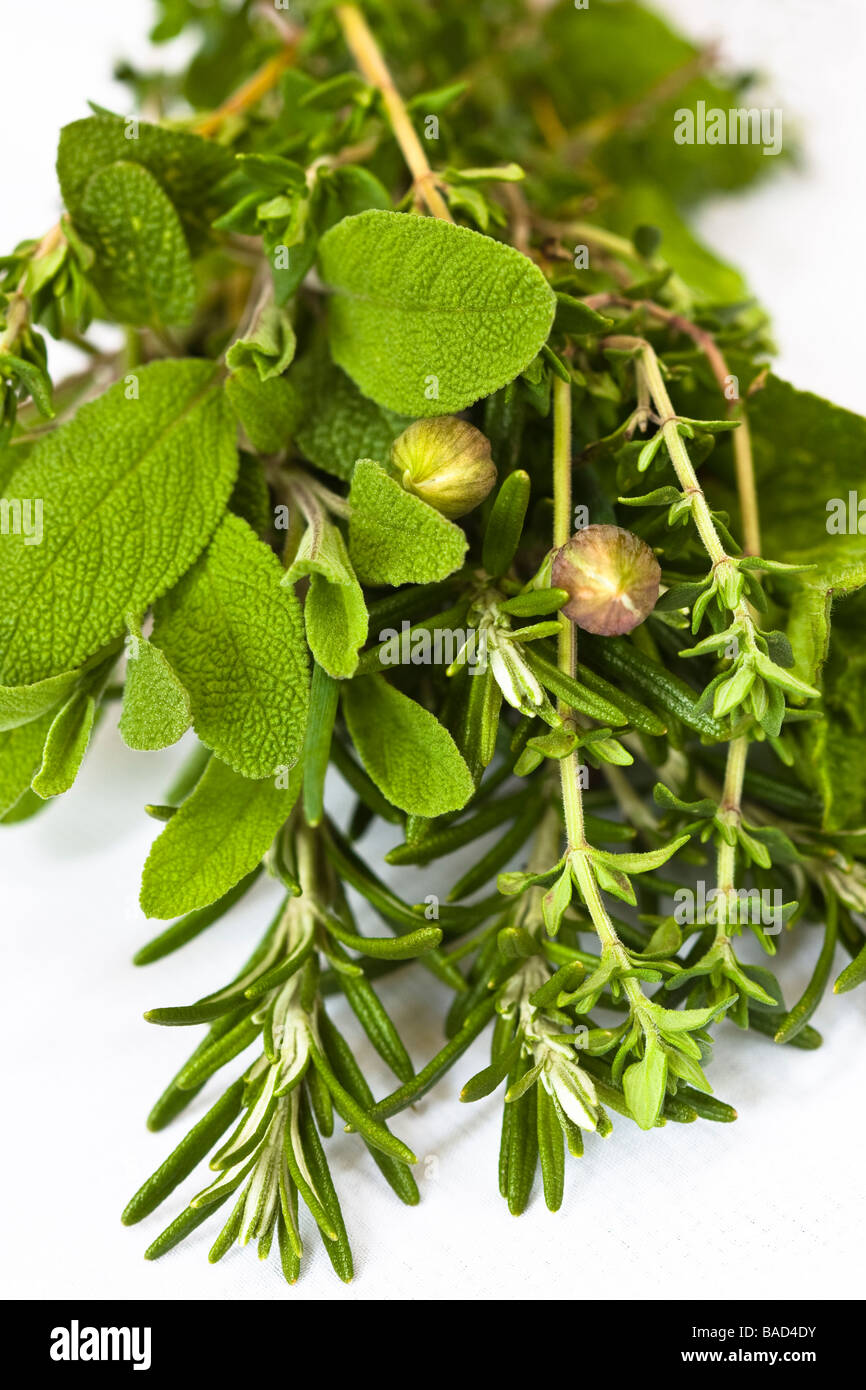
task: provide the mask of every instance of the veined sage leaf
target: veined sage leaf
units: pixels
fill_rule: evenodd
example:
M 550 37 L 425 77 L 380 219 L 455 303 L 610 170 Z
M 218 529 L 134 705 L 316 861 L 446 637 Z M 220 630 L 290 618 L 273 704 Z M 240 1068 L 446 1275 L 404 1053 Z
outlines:
M 129 748 L 145 750 L 164 748 L 177 742 L 191 724 L 191 713 L 189 696 L 173 670 L 164 652 L 143 637 L 137 624 L 131 624 L 129 654 L 127 663 L 122 712 L 119 724 L 120 735 Z
M 177 588 L 157 605 L 153 640 L 164 652 L 190 698 L 194 726 L 201 741 L 238 772 L 259 779 L 294 764 L 302 747 L 309 694 L 308 665 L 299 603 L 291 590 L 281 586 L 282 573 L 276 556 L 239 517 L 227 513 L 206 552 Z
M 321 276 L 334 292 L 330 306 L 329 329 L 334 360 L 346 370 L 365 395 L 390 409 L 417 416 L 455 413 L 510 382 L 533 360 L 548 336 L 555 311 L 555 297 L 540 270 L 520 252 L 479 233 L 436 219 L 417 218 L 375 209 L 344 219 L 323 236 L 318 250 Z
M 430 817 L 456 810 L 465 805 L 475 788 L 472 777 L 451 736 L 432 714 L 391 686 L 380 675 L 354 679 L 344 690 L 344 712 L 350 733 L 367 772 L 380 791 L 395 805 L 412 814 Z
M 274 779 L 255 780 L 239 776 L 218 759 L 212 757 L 199 783 L 155 841 L 144 867 L 140 901 L 145 915 L 169 920 L 217 901 L 258 865 L 292 808 L 300 787 L 300 769 L 292 769 L 285 787 L 277 785 Z
M 233 424 L 220 390 L 215 366 L 207 362 L 173 359 L 138 368 L 133 382 L 118 382 L 98 400 L 81 408 L 73 420 L 52 432 L 13 473 L 5 495 L 11 499 L 42 499 L 44 537 L 38 545 L 13 532 L 0 534 L 0 679 L 10 684 L 34 683 L 77 666 L 122 630 L 125 612 L 142 612 L 177 581 L 206 545 L 229 495 L 237 467 Z
M 153 326 L 187 324 L 195 307 L 195 286 L 190 255 L 179 217 L 155 178 L 139 164 L 119 161 L 95 173 L 87 184 L 76 220 L 77 226 L 97 256 L 91 274 L 112 314 L 123 322 Z
M 349 553 L 358 576 L 364 583 L 396 585 L 409 582 L 427 583 L 443 579 L 460 567 L 467 548 L 465 533 L 423 500 L 407 492 L 374 460 L 362 459 L 356 463 L 350 495 Z

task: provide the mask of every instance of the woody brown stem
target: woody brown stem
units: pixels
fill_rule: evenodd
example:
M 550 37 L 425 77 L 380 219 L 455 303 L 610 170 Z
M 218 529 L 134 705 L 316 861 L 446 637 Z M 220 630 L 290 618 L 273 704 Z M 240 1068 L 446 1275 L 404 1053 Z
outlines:
M 381 94 L 391 128 L 412 176 L 414 189 L 432 215 L 446 221 L 453 222 L 449 209 L 436 185 L 436 177 L 431 168 L 402 98 L 393 81 L 380 49 L 360 10 L 353 4 L 339 4 L 335 10 L 348 46 L 361 73 Z

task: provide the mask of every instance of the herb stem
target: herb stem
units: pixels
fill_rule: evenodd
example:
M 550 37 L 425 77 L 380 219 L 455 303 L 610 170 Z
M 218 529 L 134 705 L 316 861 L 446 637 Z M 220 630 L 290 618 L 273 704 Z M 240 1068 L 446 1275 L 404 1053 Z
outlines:
M 584 814 L 577 752 L 560 760 L 560 774 L 568 853 L 587 909 L 603 947 L 615 953 L 622 970 L 630 969 L 628 957 L 605 907 L 587 850 Z M 554 509 L 553 540 L 557 549 L 568 541 L 571 530 L 572 500 L 571 467 L 571 383 L 555 378 L 553 384 L 553 475 Z M 569 621 L 560 631 L 558 641 L 558 664 L 561 671 L 574 678 L 577 673 L 577 625 Z M 622 985 L 635 1011 L 641 1012 L 644 1000 L 638 981 L 625 977 Z M 558 703 L 558 713 L 567 725 L 573 720 L 573 712 L 562 702 Z
M 683 492 L 691 498 L 691 508 L 696 527 L 706 550 L 714 566 L 727 562 L 729 558 L 716 529 L 708 504 L 678 427 L 678 420 L 664 382 L 656 353 L 649 343 L 644 343 L 641 350 L 640 361 L 654 405 L 661 418 L 661 429 L 670 458 Z
M 739 819 L 748 750 L 748 740 L 744 735 L 735 738 L 729 743 L 722 795 L 718 810 L 724 815 Z M 717 860 L 717 887 L 724 894 L 726 900 L 735 887 L 736 845 L 723 840 L 719 846 Z
M 755 556 L 760 555 L 761 546 L 759 506 L 755 479 L 751 435 L 745 409 L 741 404 L 734 413 L 740 425 L 733 433 L 733 447 L 737 486 L 743 530 L 744 554 Z
M 359 8 L 354 4 L 338 4 L 335 9 L 347 44 L 361 73 L 381 93 L 393 134 L 399 145 L 413 179 L 413 187 L 432 215 L 446 221 L 454 221 L 446 204 L 436 185 L 436 176 L 431 168 L 402 98 L 394 83 L 378 44 Z
M 299 42 L 299 34 L 293 33 L 279 53 L 269 59 L 220 106 L 194 123 L 193 129 L 198 135 L 208 138 L 217 134 L 226 120 L 256 105 L 277 83 L 284 70 L 294 62 Z
M 571 384 L 556 377 L 553 383 L 553 479 L 554 503 L 553 543 L 556 550 L 568 542 L 571 531 L 572 495 L 571 470 Z M 569 850 L 581 848 L 586 844 L 583 809 L 577 755 L 574 751 L 560 762 L 562 794 Z M 577 641 L 575 624 L 569 621 L 560 628 L 558 636 L 558 666 L 566 674 L 575 678 L 577 670 Z M 567 724 L 572 718 L 571 709 L 560 700 L 557 711 Z
M 662 419 L 662 430 L 669 455 L 683 492 L 691 496 L 692 514 L 701 539 L 714 566 L 730 561 L 715 527 L 709 507 L 677 425 L 677 421 L 654 349 L 645 341 L 633 339 L 606 339 L 611 346 L 637 346 L 640 342 L 640 365 L 655 407 Z M 748 422 L 741 416 L 741 424 L 735 435 L 742 435 L 737 461 L 737 478 L 744 524 L 748 516 L 749 537 L 754 555 L 760 552 L 758 511 Z M 749 740 L 741 734 L 729 743 L 720 813 L 730 819 L 740 817 L 743 787 Z M 723 840 L 719 846 L 717 860 L 717 886 L 727 899 L 735 889 L 736 845 Z M 717 929 L 717 942 L 727 935 L 727 913 Z M 744 602 L 737 611 L 751 625 L 751 617 Z

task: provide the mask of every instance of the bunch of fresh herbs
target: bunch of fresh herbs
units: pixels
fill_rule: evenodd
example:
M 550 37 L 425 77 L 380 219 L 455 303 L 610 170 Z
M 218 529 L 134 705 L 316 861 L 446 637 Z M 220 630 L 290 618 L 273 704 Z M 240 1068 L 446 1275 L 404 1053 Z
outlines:
M 465 1082 L 463 1101 L 502 1094 L 499 1184 L 512 1213 L 524 1211 L 539 1167 L 547 1206 L 561 1206 L 568 1155 L 614 1126 L 734 1120 L 735 1110 L 714 1096 L 704 1068 L 722 1021 L 807 1051 L 821 1043 L 809 1020 L 830 981 L 837 940 L 852 958 L 834 985 L 842 993 L 866 979 L 866 703 L 861 645 L 866 559 L 858 502 L 866 422 L 771 375 L 767 321 L 736 272 L 695 239 L 684 217 L 701 196 L 745 186 L 773 165 L 756 143 L 679 143 L 677 111 L 748 106 L 748 90 L 638 4 L 390 0 L 367 4 L 160 1 L 154 41 L 190 36 L 195 55 L 180 74 L 123 68 L 138 114 L 97 110 L 61 130 L 57 170 L 65 210 L 57 225 L 0 260 L 0 730 L 0 815 L 17 824 L 72 786 L 98 719 L 108 712 L 132 749 L 164 749 L 194 729 L 194 752 L 163 801 L 146 809 L 161 826 L 143 871 L 144 914 L 171 923 L 135 957 L 143 965 L 182 947 L 230 910 L 263 872 L 282 884 L 283 902 L 234 980 L 193 1003 L 151 1010 L 150 1022 L 208 1029 L 149 1114 L 151 1128 L 167 1126 L 224 1067 L 234 1079 L 125 1209 L 128 1224 L 147 1216 L 209 1154 L 211 1177 L 146 1253 L 156 1258 L 223 1206 L 212 1261 L 238 1240 L 278 1249 L 287 1280 L 298 1277 L 305 1229 L 315 1223 L 339 1277 L 352 1277 L 352 1254 L 325 1152 L 338 1115 L 404 1203 L 418 1202 L 411 1150 L 387 1123 L 431 1088 L 488 1029 L 491 1064 Z M 406 969 L 427 972 L 454 992 L 441 1049 L 417 1070 L 376 991 L 377 978 Z M 359 843 L 378 821 L 393 827 L 392 865 L 432 865 L 476 843 L 472 867 L 419 907 L 386 886 Z M 739 958 L 744 926 L 771 960 L 793 929 L 815 935 L 816 971 L 803 997 L 789 1006 L 772 971 Z M 395 1077 L 392 1093 L 376 1098 L 329 1006 L 339 994 Z M 44 333 L 82 349 L 85 369 L 52 384 Z M 123 325 L 124 346 L 106 353 L 90 341 L 92 322 Z M 329 805 L 323 791 L 329 767 L 353 795 Z M 380 935 L 359 930 L 358 904 L 381 921 Z

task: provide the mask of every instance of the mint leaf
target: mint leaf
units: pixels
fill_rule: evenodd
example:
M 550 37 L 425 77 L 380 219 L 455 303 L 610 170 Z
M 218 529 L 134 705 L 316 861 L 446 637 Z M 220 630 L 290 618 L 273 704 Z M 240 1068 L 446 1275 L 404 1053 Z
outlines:
M 343 691 L 343 707 L 348 729 L 366 771 L 379 790 L 395 805 L 410 814 L 431 817 L 461 808 L 474 792 L 474 784 L 469 769 L 448 732 L 431 713 L 389 685 L 381 675 L 354 679 Z
M 356 465 L 350 493 L 349 555 L 359 577 L 364 583 L 397 585 L 409 582 L 431 582 L 443 579 L 461 566 L 467 547 L 466 536 L 462 530 L 421 499 L 408 493 L 373 460 L 361 458 Z
M 282 582 L 291 584 L 304 575 L 312 576 L 304 607 L 307 640 L 315 660 L 334 679 L 344 679 L 353 676 L 358 664 L 358 650 L 367 639 L 368 619 L 364 596 L 348 557 L 342 534 L 336 525 L 327 521 L 318 527 L 309 527 L 302 538 L 294 561 Z
M 288 776 L 285 789 L 270 779 L 259 781 L 241 777 L 216 758 L 212 758 L 196 787 L 154 843 L 144 867 L 140 899 L 143 912 L 150 917 L 171 918 L 206 906 L 216 901 L 257 866 L 293 807 L 300 786 L 301 774 L 299 767 Z
M 307 459 L 318 467 L 345 480 L 350 480 L 357 459 L 387 457 L 394 439 L 412 422 L 410 418 L 387 410 L 362 394 L 347 375 L 332 362 L 326 346 L 317 345 L 292 365 L 288 378 L 297 390 L 304 412 L 295 432 L 295 442 Z
M 81 408 L 73 420 L 52 432 L 13 473 L 6 490 L 7 498 L 43 499 L 44 533 L 41 545 L 27 545 L 24 535 L 0 533 L 0 679 L 11 684 L 33 683 L 76 666 L 122 630 L 125 612 L 142 612 L 180 577 L 206 544 L 229 495 L 237 466 L 233 424 L 211 363 L 173 359 L 142 367 L 134 374 L 139 397 L 128 400 L 129 383 L 119 382 L 98 400 Z
M 139 624 L 130 619 L 130 640 L 119 732 L 128 747 L 138 750 L 160 749 L 176 743 L 191 724 L 190 698 L 163 652 L 142 636 Z
M 187 324 L 193 313 L 196 291 L 189 250 L 177 212 L 152 175 L 135 163 L 117 162 L 96 173 L 88 183 L 75 221 L 78 228 L 95 253 L 96 261 L 90 273 L 112 315 L 123 322 L 154 326 Z
M 483 235 L 443 221 L 383 211 L 370 211 L 345 219 L 325 234 L 318 247 L 321 276 L 334 291 L 329 312 L 330 340 L 335 361 L 348 372 L 364 394 L 391 409 L 418 416 L 455 413 L 513 380 L 534 358 L 549 335 L 556 299 L 540 270 L 520 252 Z
M 253 446 L 259 453 L 270 454 L 279 452 L 288 448 L 300 413 L 300 403 L 292 383 L 283 377 L 273 376 L 263 378 L 254 366 L 241 366 L 226 379 L 225 388 L 231 407 Z
M 40 767 L 45 740 L 54 718 L 53 712 L 49 710 L 30 722 L 0 733 L 0 816 L 5 816 L 18 802 L 29 789 L 34 775 Z
M 276 556 L 239 517 L 226 514 L 204 556 L 173 591 L 157 604 L 152 642 L 164 652 L 190 698 L 194 726 L 199 739 L 234 770 L 254 779 L 295 763 L 302 747 L 308 699 L 307 659 L 300 608 L 293 593 L 281 586 L 282 571 Z

